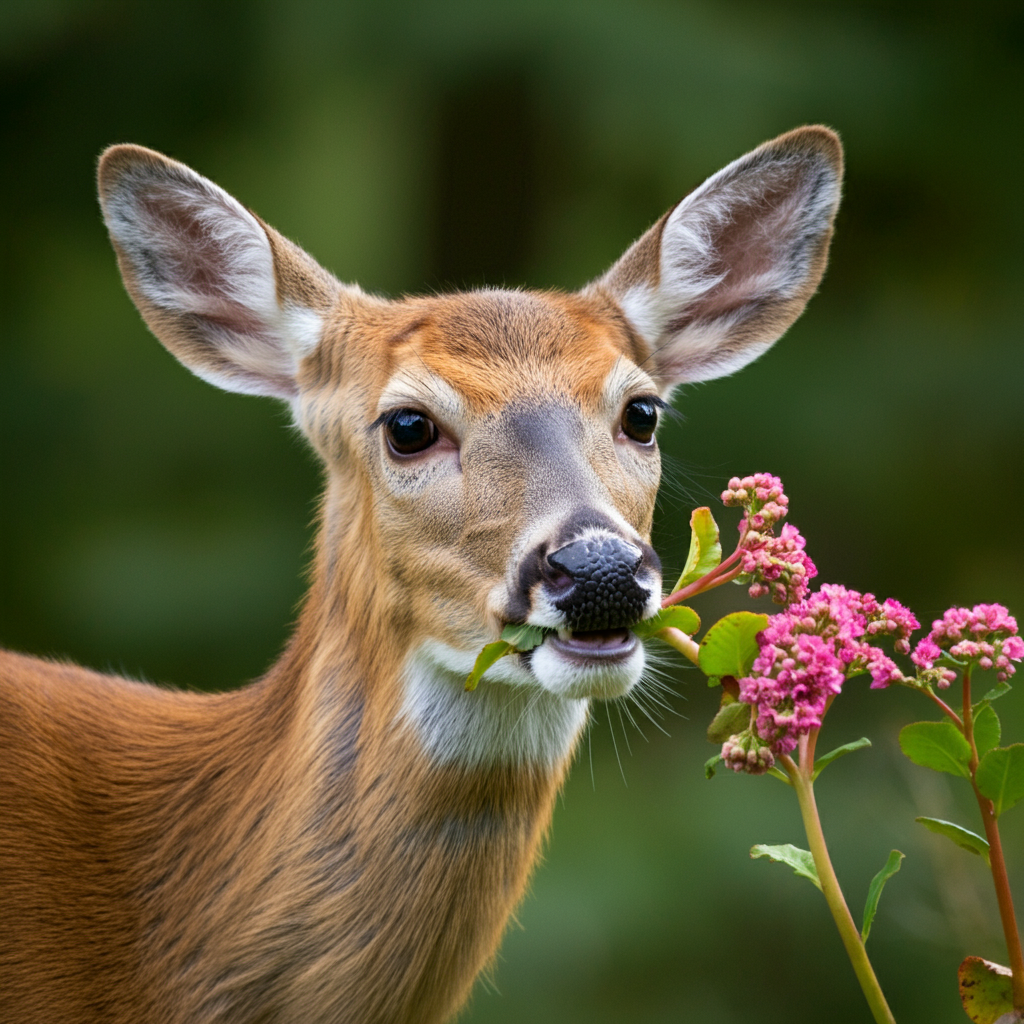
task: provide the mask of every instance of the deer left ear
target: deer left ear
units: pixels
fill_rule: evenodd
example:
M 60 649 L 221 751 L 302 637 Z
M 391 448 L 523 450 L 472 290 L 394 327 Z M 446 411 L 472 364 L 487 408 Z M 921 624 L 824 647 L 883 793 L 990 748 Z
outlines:
M 281 236 L 214 183 L 174 160 L 140 146 L 120 145 L 109 148 L 101 158 L 98 175 L 100 202 L 127 289 L 153 333 L 182 363 L 204 379 L 227 390 L 290 399 L 297 393 L 297 373 L 301 360 L 319 344 L 325 320 L 343 287 L 308 255 Z
M 612 297 L 650 348 L 652 357 L 645 367 L 660 382 L 666 395 L 677 384 L 711 379 L 734 372 L 764 353 L 798 317 L 823 276 L 842 183 L 843 150 L 836 134 L 825 127 L 813 126 L 797 129 L 768 142 L 721 170 L 678 204 L 633 245 L 607 273 L 590 287 Z

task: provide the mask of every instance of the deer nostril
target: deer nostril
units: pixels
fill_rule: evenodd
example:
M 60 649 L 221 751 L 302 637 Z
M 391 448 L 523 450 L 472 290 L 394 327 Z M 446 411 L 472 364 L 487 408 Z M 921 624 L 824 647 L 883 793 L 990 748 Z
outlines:
M 548 573 L 547 577 L 550 584 L 555 590 L 565 590 L 573 585 L 573 578 L 563 571 L 557 570 L 553 573 Z

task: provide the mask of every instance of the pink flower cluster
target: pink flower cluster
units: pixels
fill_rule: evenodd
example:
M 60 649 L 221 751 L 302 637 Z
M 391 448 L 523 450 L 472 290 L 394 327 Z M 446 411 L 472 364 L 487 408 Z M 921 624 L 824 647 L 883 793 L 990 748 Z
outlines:
M 978 604 L 972 610 L 955 606 L 947 610 L 942 619 L 933 621 L 931 632 L 917 644 L 911 657 L 916 666 L 926 671 L 934 669 L 936 663 L 945 653 L 958 662 L 973 662 L 983 669 L 996 668 L 999 682 L 1005 681 L 1016 672 L 1010 661 L 1020 661 L 1024 656 L 1024 641 L 1018 635 L 1017 622 L 1004 606 L 996 604 Z M 948 687 L 955 677 L 955 672 L 948 668 L 940 668 L 938 683 L 939 687 Z
M 750 528 L 756 530 L 768 529 L 777 521 L 785 517 L 788 511 L 789 498 L 784 494 L 781 479 L 771 474 L 759 473 L 742 478 L 734 477 L 730 479 L 726 490 L 722 492 L 721 499 L 726 506 L 740 506 L 746 508 L 751 516 Z
M 797 529 L 788 523 L 782 527 L 780 536 L 774 536 L 773 526 L 787 515 L 789 500 L 778 477 L 761 473 L 741 478 L 733 477 L 721 497 L 724 505 L 744 507 L 746 511 L 739 525 L 742 572 L 752 578 L 749 594 L 755 598 L 770 594 L 776 603 L 786 605 L 802 599 L 807 592 L 809 580 L 817 575 L 817 569 L 804 550 L 806 542 Z
M 818 591 L 770 618 L 767 626 L 757 637 L 760 650 L 749 676 L 738 680 L 740 700 L 754 707 L 751 736 L 735 735 L 723 744 L 722 757 L 737 771 L 752 771 L 740 763 L 739 751 L 757 750 L 758 765 L 764 761 L 759 748 L 766 745 L 774 758 L 795 749 L 799 736 L 819 727 L 830 700 L 836 696 L 847 678 L 868 671 L 875 689 L 905 678 L 890 657 L 871 642 L 883 636 L 894 636 L 898 650 L 909 650 L 908 636 L 920 625 L 910 611 L 892 599 L 880 603 L 872 594 L 862 594 L 839 585 L 825 585 Z
M 775 763 L 775 758 L 769 747 L 757 736 L 748 731 L 731 737 L 723 744 L 722 757 L 726 766 L 736 772 L 758 775 L 766 773 Z

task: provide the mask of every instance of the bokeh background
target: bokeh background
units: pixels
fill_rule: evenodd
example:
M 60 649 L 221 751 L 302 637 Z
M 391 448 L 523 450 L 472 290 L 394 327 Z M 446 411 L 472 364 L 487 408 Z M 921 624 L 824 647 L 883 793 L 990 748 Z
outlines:
M 1024 26 L 1019 3 L 549 0 L 515 3 L 448 2 L 7 0 L 0 8 L 0 181 L 5 199 L 0 296 L 0 641 L 9 646 L 200 689 L 233 686 L 260 674 L 281 649 L 303 587 L 319 471 L 277 403 L 218 392 L 181 369 L 148 334 L 122 290 L 93 195 L 94 160 L 107 143 L 134 140 L 183 159 L 230 190 L 341 277 L 387 295 L 486 284 L 576 288 L 604 269 L 646 226 L 704 177 L 765 139 L 802 123 L 827 122 L 844 136 L 849 172 L 829 273 L 806 314 L 772 352 L 737 377 L 685 390 L 662 437 L 668 465 L 654 540 L 669 568 L 684 560 L 689 508 L 711 502 L 729 475 L 767 469 L 782 476 L 822 578 L 904 600 L 927 622 L 949 604 L 999 601 L 1024 614 L 1021 117 Z M 558 809 L 546 858 L 488 981 L 479 983 L 465 1021 L 861 1022 L 869 1018 L 820 895 L 780 866 L 747 859 L 753 842 L 804 844 L 794 799 L 773 779 L 702 777 L 715 694 L 666 651 L 662 668 L 664 719 L 653 724 L 633 705 L 601 707 Z M 1006 960 L 984 864 L 913 823 L 919 813 L 980 825 L 963 789 L 901 760 L 895 740 L 900 724 L 932 713 L 910 693 L 871 692 L 858 680 L 834 707 L 821 742 L 833 746 L 867 733 L 875 746 L 836 763 L 818 784 L 825 829 L 856 917 L 871 877 L 894 846 L 908 857 L 888 887 L 869 945 L 898 1020 L 906 1024 L 961 1020 L 953 972 L 967 952 Z M 1019 905 L 1024 911 L 1024 810 L 1002 819 Z M 1018 693 L 1001 702 L 1005 740 L 1024 741 L 1024 702 Z M 739 589 L 699 605 L 706 619 L 743 601 Z

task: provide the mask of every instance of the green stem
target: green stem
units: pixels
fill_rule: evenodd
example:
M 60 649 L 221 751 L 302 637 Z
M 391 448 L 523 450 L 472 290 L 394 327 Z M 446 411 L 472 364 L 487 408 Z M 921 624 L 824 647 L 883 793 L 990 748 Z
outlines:
M 699 666 L 699 644 L 682 631 L 674 627 L 667 627 L 656 632 L 654 636 L 672 646 L 695 664 Z
M 821 887 L 866 1000 L 877 1024 L 895 1024 L 895 1019 L 886 1001 L 867 955 L 865 947 L 845 901 L 829 857 L 816 805 L 809 769 L 803 765 L 798 767 L 787 754 L 779 759 L 796 792 L 808 841 Z

